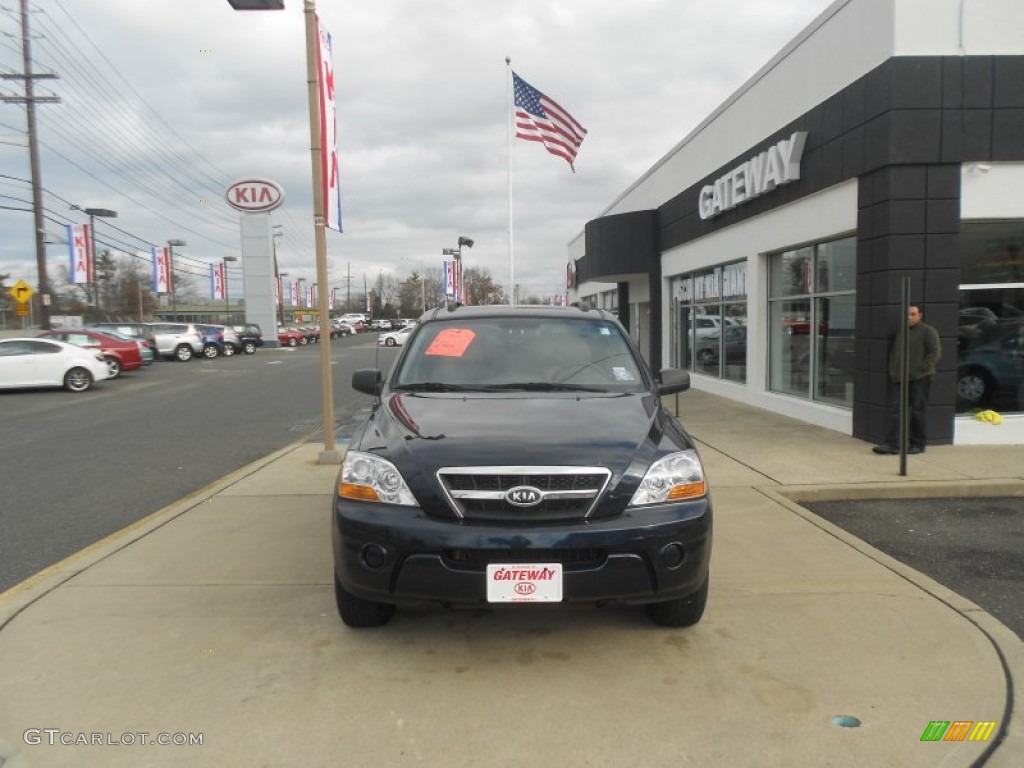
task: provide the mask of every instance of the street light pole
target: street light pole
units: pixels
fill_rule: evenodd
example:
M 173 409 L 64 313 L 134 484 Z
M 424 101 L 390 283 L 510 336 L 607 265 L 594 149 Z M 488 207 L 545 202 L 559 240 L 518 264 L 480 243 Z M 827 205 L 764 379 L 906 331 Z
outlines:
M 326 223 L 323 181 L 323 170 L 324 148 L 321 144 L 320 127 L 321 118 L 318 49 L 318 30 L 315 1 L 304 0 L 307 68 L 309 119 L 310 132 L 316 263 L 319 289 L 318 301 L 321 329 L 329 317 L 329 295 L 326 250 Z M 320 344 L 320 351 L 324 448 L 319 457 L 319 464 L 337 464 L 340 459 L 334 443 L 334 414 L 331 360 L 331 343 Z
M 109 209 L 99 208 L 89 208 L 81 209 L 76 206 L 72 206 L 73 209 L 82 210 L 85 214 L 89 216 L 89 223 L 91 246 L 92 267 L 93 271 L 95 270 L 97 254 L 96 251 L 95 218 L 100 217 L 113 218 L 117 217 L 117 212 Z M 92 290 L 96 309 L 99 309 L 100 303 L 98 285 L 93 274 L 93 279 L 90 286 Z
M 277 239 L 283 236 L 282 225 L 277 224 L 272 226 L 272 230 L 277 230 L 272 232 L 272 245 L 273 259 L 275 278 L 275 288 L 279 311 L 281 324 L 283 325 L 283 307 L 284 301 L 283 286 L 281 280 L 282 275 L 288 274 L 280 272 L 279 267 L 277 253 Z
M 225 324 L 226 326 L 230 321 L 229 285 L 227 262 L 234 262 L 238 261 L 238 258 L 234 256 L 223 256 L 223 287 L 226 307 Z
M 322 182 L 322 169 L 323 151 L 320 136 L 319 70 L 316 8 L 314 0 L 304 0 L 305 32 L 309 119 L 311 150 L 317 280 L 320 288 L 318 298 L 321 326 L 329 315 L 329 295 L 326 254 L 325 209 Z M 324 449 L 318 458 L 319 464 L 337 464 L 340 460 L 334 441 L 334 421 L 333 390 L 331 364 L 331 344 L 320 344 L 320 350 Z M 284 0 L 227 0 L 235 10 L 280 10 L 284 8 Z
M 280 325 L 284 326 L 284 295 L 282 278 L 288 276 L 289 272 L 278 272 L 278 279 L 277 288 L 279 295 L 279 310 L 280 320 L 279 318 Z
M 179 239 L 168 239 L 168 247 L 169 273 L 170 291 L 172 306 L 172 321 L 177 320 L 176 301 L 176 284 L 174 260 L 174 247 L 183 247 L 187 245 L 186 241 Z
M 443 255 L 450 255 L 454 257 L 456 264 L 456 271 L 455 301 L 461 303 L 465 303 L 465 291 L 463 283 L 463 274 L 461 258 L 462 256 L 461 250 L 463 245 L 472 248 L 475 240 L 461 235 L 458 239 L 456 248 L 447 248 L 442 251 Z

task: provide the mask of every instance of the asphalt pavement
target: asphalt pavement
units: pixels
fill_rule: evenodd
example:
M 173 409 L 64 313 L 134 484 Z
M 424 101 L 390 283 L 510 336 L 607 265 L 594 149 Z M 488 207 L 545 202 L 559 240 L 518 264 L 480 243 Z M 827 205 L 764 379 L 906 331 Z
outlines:
M 709 606 L 701 623 L 684 631 L 653 627 L 635 607 L 534 606 L 521 610 L 403 608 L 386 628 L 356 631 L 340 624 L 332 596 L 329 514 L 337 467 L 317 464 L 321 443 L 305 441 L 282 449 L 173 504 L 0 595 L 0 766 L 31 766 L 379 766 L 500 766 L 557 764 L 567 766 L 989 766 L 1018 768 L 1024 761 L 1024 643 L 1010 628 L 976 602 L 805 507 L 829 500 L 1024 497 L 1024 446 L 938 446 L 910 459 L 908 477 L 900 476 L 898 457 L 875 455 L 863 441 L 698 391 L 680 396 L 685 424 L 696 439 L 713 489 L 716 519 Z M 922 740 L 947 721 L 954 735 L 982 723 L 979 739 Z
M 1024 639 L 1024 500 L 1018 497 L 964 497 L 928 499 L 881 499 L 809 503 L 805 505 L 809 510 L 912 568 L 929 576 L 953 591 L 973 601 Z

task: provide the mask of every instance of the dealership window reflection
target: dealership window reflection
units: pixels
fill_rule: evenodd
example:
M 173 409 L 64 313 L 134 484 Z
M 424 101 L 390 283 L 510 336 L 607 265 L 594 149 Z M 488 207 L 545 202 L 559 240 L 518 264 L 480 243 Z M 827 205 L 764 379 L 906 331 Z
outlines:
M 789 250 L 769 257 L 769 343 L 770 353 L 769 376 L 770 390 L 852 409 L 855 360 L 855 332 L 856 241 L 853 236 Z
M 746 381 L 747 369 L 747 330 L 746 261 L 725 264 L 674 278 L 672 282 L 676 321 L 674 325 L 673 363 L 677 366 L 702 374 L 742 383 Z
M 1024 221 L 1006 220 L 983 222 L 964 222 L 961 233 L 960 263 L 961 269 L 960 304 L 957 338 L 957 413 L 966 414 L 988 409 L 1004 412 L 1024 412 Z

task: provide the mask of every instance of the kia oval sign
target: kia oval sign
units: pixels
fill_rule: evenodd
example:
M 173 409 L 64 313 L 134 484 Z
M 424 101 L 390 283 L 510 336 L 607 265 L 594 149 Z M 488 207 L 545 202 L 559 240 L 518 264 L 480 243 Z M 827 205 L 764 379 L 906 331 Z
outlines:
M 248 213 L 257 213 L 268 212 L 277 208 L 283 203 L 284 197 L 283 188 L 275 182 L 268 179 L 251 178 L 237 181 L 230 185 L 225 194 L 225 198 L 228 204 L 237 210 Z

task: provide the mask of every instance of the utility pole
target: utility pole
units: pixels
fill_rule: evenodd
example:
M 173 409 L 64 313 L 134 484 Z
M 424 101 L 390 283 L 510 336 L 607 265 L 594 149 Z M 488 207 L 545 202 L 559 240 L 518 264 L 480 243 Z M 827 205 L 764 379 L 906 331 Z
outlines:
M 56 96 L 35 97 L 34 92 L 34 79 L 57 79 L 57 74 L 33 74 L 30 39 L 28 0 L 20 0 L 24 72 L 0 75 L 4 79 L 25 79 L 25 97 L 2 97 L 3 102 L 26 104 L 28 140 L 29 145 L 38 283 L 38 291 L 40 295 L 40 324 L 43 330 L 51 330 L 50 315 L 51 296 L 47 270 L 45 242 L 45 231 L 35 109 L 35 102 L 56 103 L 61 100 Z

